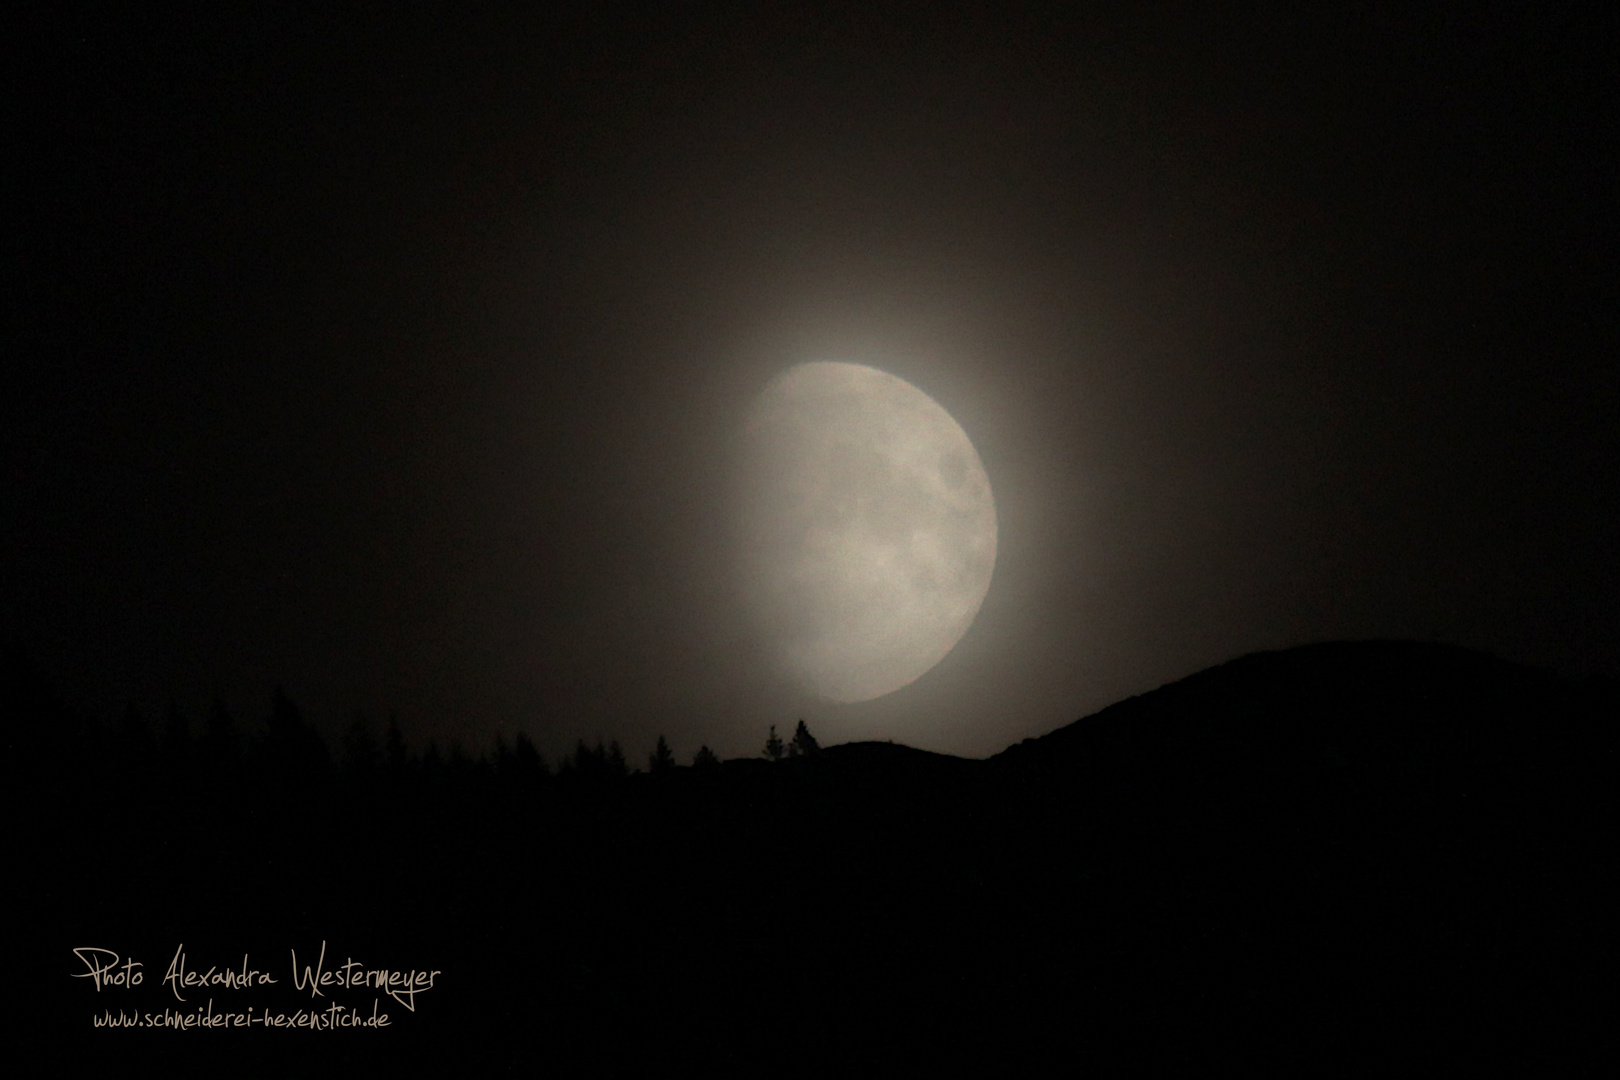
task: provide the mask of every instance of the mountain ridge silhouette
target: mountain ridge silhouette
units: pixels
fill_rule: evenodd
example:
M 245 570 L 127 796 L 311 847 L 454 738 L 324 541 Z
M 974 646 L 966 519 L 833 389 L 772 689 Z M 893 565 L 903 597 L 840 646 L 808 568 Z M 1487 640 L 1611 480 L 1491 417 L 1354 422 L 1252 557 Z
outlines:
M 497 1069 L 544 1063 L 607 1075 L 678 1059 L 719 1069 L 803 1075 L 876 1067 L 859 1046 L 876 1045 L 890 1070 L 975 1060 L 1006 1065 L 1056 1054 L 1102 1066 L 1191 1065 L 1259 1054 L 1274 1065 L 1508 1062 L 1536 1068 L 1572 1062 L 1603 1022 L 1584 986 L 1601 975 L 1613 837 L 1614 685 L 1566 679 L 1467 650 L 1409 642 L 1328 643 L 1238 657 L 976 760 L 882 742 L 845 743 L 779 762 L 743 759 L 618 778 L 503 774 L 469 765 L 365 776 L 272 756 L 233 773 L 102 753 L 12 765 L 26 813 L 21 854 L 42 973 L 35 1032 L 91 1059 L 124 1060 L 141 1041 L 80 1030 L 90 1000 L 68 975 L 71 947 L 94 942 L 154 960 L 183 941 L 203 955 L 339 941 L 372 959 L 406 953 L 447 972 L 444 988 L 389 1041 L 345 1044 L 350 1064 L 405 1062 Z M 168 1041 L 165 1050 L 228 1066 L 250 1051 L 283 1068 L 330 1065 L 320 1044 L 255 1037 Z M 13 724 L 56 708 L 38 682 L 10 682 L 5 707 Z M 791 1061 L 773 1032 L 795 1030 Z

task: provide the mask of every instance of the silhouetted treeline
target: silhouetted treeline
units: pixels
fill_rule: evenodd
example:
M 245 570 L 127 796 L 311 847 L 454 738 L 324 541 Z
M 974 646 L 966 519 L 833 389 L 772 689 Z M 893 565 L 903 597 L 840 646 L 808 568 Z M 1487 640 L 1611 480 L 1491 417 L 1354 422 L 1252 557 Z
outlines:
M 67 708 L 17 649 L 6 655 L 0 700 L 13 768 L 38 778 L 66 774 L 128 784 L 202 776 L 214 783 L 265 782 L 296 786 L 363 783 L 496 784 L 506 790 L 572 789 L 629 777 L 634 772 L 619 741 L 581 741 L 552 765 L 526 732 L 497 736 L 492 750 L 473 756 L 458 742 L 443 747 L 432 739 L 412 749 L 393 716 L 381 731 L 363 714 L 356 713 L 331 747 L 288 694 L 278 686 L 269 697 L 269 707 L 258 725 L 244 724 L 217 700 L 198 724 L 171 703 L 158 723 L 130 704 L 111 723 L 82 715 Z M 648 757 L 648 773 L 665 773 L 681 768 L 662 734 Z M 720 762 L 705 745 L 692 758 L 697 767 Z
M 284 1073 L 392 1065 L 487 1074 L 545 1067 L 566 1075 L 642 1074 L 656 1068 L 803 1075 L 1015 1070 L 1054 1058 L 1116 1071 L 1191 1071 L 1253 1057 L 1275 1071 L 1397 1071 L 1469 1064 L 1566 1075 L 1604 1023 L 1595 995 L 1612 901 L 1616 689 L 1609 681 L 1568 681 L 1459 649 L 1374 641 L 1250 655 L 1125 702 L 979 762 L 881 742 L 820 747 L 803 722 L 775 756 L 720 762 L 703 748 L 684 769 L 661 739 L 636 772 L 616 742 L 581 742 L 554 764 L 521 734 L 474 758 L 455 746 L 408 748 L 397 727 L 354 717 L 329 750 L 286 694 L 272 693 L 263 727 L 247 727 L 216 706 L 200 725 L 129 710 L 102 724 L 73 716 L 27 668 L 8 660 L 3 695 L 17 833 L 29 964 L 50 975 L 24 1023 L 102 1063 L 158 1051 L 225 1067 L 249 1055 Z M 161 961 L 180 941 L 223 962 L 325 942 L 344 954 L 425 963 L 445 971 L 445 989 L 378 1042 L 234 1039 L 146 1042 L 88 1037 L 80 1021 L 90 995 L 66 974 L 69 947 L 94 942 Z

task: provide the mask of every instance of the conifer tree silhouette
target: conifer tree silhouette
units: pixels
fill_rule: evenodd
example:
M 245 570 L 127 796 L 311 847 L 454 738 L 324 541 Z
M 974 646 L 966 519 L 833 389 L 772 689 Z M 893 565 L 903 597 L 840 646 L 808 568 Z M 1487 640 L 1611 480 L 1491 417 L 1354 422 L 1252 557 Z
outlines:
M 424 777 L 431 781 L 437 781 L 442 780 L 445 768 L 443 757 L 436 740 L 430 739 L 421 757 L 421 770 Z
M 385 739 L 385 761 L 389 770 L 397 776 L 403 774 L 409 762 L 409 754 L 398 723 L 397 715 L 391 715 Z
M 189 723 L 177 704 L 171 701 L 169 705 L 160 744 L 165 759 L 174 765 L 184 764 L 189 758 L 191 750 L 191 739 Z
M 706 744 L 701 746 L 694 756 L 693 765 L 698 768 L 705 768 L 719 765 L 719 759 Z
M 649 772 L 653 774 L 662 774 L 671 771 L 675 766 L 675 759 L 663 735 L 658 735 L 656 746 L 649 759 Z
M 577 743 L 573 759 L 574 772 L 583 777 L 596 778 L 604 771 L 606 756 L 606 752 L 600 743 L 593 749 L 581 738 Z
M 777 734 L 775 725 L 771 725 L 769 735 L 765 747 L 765 757 L 774 762 L 781 760 L 786 755 L 786 749 L 782 741 Z
M 347 771 L 357 776 L 368 776 L 375 772 L 381 762 L 381 754 L 369 724 L 362 713 L 357 711 L 344 738 L 344 766 Z
M 319 735 L 305 722 L 299 709 L 281 687 L 277 687 L 272 697 L 272 710 L 267 725 L 262 750 L 265 761 L 272 773 L 309 778 L 328 764 L 328 752 Z
M 548 771 L 544 759 L 533 742 L 525 732 L 519 731 L 515 738 L 512 754 L 515 769 L 518 775 L 525 779 L 534 779 L 547 775 Z
M 233 766 L 240 760 L 241 740 L 233 717 L 220 699 L 214 698 L 202 737 L 201 755 L 205 765 L 216 771 Z
M 792 757 L 805 757 L 820 752 L 821 744 L 816 741 L 816 737 L 810 733 L 810 729 L 800 719 L 799 726 L 793 731 L 793 741 L 788 744 L 788 754 Z
M 150 727 L 136 706 L 131 703 L 126 706 L 119 725 L 117 737 L 117 752 L 124 766 L 142 766 L 149 763 L 156 749 Z
M 573 773 L 580 778 L 599 781 L 612 777 L 626 775 L 628 771 L 622 749 L 615 739 L 607 748 L 599 739 L 593 748 L 579 739 L 573 757 Z

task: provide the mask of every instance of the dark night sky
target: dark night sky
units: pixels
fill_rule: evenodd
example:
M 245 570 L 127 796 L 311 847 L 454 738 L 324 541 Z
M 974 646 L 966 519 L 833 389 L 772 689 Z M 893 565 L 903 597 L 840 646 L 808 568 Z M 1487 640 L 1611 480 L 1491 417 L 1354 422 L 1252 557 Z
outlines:
M 481 745 L 523 728 L 553 755 L 579 738 L 618 738 L 637 761 L 662 731 L 685 761 L 701 741 L 727 756 L 757 753 L 767 727 L 805 717 L 824 743 L 878 737 L 976 757 L 1237 654 L 1316 640 L 1382 636 L 1448 640 L 1566 671 L 1620 674 L 1615 240 L 1615 18 L 1478 4 L 1329 15 L 1301 9 L 1094 7 L 1067 22 L 1002 4 L 877 16 L 870 5 L 766 16 L 587 5 L 469 16 L 460 6 L 391 5 L 386 14 L 224 12 L 54 15 L 8 33 L 8 277 L 5 296 L 0 638 L 23 643 L 73 702 L 110 716 L 129 702 L 201 716 L 215 694 L 252 720 L 279 683 L 323 725 L 397 711 L 408 733 Z M 745 407 L 772 374 L 812 358 L 868 362 L 909 380 L 947 407 L 976 443 L 998 498 L 998 568 L 977 623 L 942 665 L 910 687 L 862 706 L 818 705 L 770 675 L 738 606 L 726 559 L 727 474 Z

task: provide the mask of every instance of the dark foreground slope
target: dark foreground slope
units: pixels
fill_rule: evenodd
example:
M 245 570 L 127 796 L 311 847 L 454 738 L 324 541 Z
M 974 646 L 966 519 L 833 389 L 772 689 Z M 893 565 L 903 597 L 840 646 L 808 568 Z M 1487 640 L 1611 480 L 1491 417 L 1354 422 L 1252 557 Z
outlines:
M 888 1074 L 963 1062 L 1032 1067 L 1056 1050 L 1077 1066 L 1158 1066 L 1240 1059 L 1281 1068 L 1411 1065 L 1418 1059 L 1566 1066 L 1590 1047 L 1599 1017 L 1586 983 L 1606 965 L 1599 920 L 1608 892 L 1615 760 L 1612 687 L 1574 685 L 1461 650 L 1396 643 L 1333 644 L 1243 658 L 1126 702 L 980 763 L 884 744 L 851 744 L 775 765 L 756 760 L 611 781 L 462 768 L 338 771 L 284 737 L 279 754 L 209 763 L 44 736 L 12 744 L 21 899 L 30 933 L 17 968 L 29 985 L 15 1015 L 66 1068 L 90 1062 L 312 1071 L 462 1065 L 474 1075 L 514 1068 L 608 1076 L 685 1063 L 752 1075 Z M 375 1008 L 373 991 L 331 987 L 322 1000 L 292 988 L 291 949 L 306 964 L 325 940 L 331 962 L 440 970 L 412 1013 L 380 997 L 394 1024 L 383 1031 L 92 1030 L 93 1010 L 176 1007 L 161 979 L 181 943 L 191 965 L 267 968 L 276 985 L 188 994 L 219 1009 Z M 93 990 L 70 949 L 88 944 L 143 960 L 146 983 L 130 991 Z M 8 731 L 67 723 L 48 698 L 15 677 L 8 691 Z
M 1036 894 L 1049 899 L 1083 890 L 1120 920 L 1114 971 L 1127 1000 L 1160 1000 L 1209 1046 L 1231 1036 L 1271 1050 L 1345 1061 L 1388 1053 L 1401 1062 L 1425 1048 L 1438 1058 L 1557 1060 L 1596 1020 L 1585 986 L 1600 970 L 1602 894 L 1610 891 L 1615 757 L 1613 687 L 1571 685 L 1464 650 L 1394 641 L 1322 645 L 1242 658 L 1119 705 L 993 758 L 1003 790 L 1017 793 L 1009 819 L 1039 822 L 1040 844 L 1077 853 L 1079 868 L 1016 855 Z M 1107 945 L 1101 937 L 1073 931 L 1062 936 L 1078 967 Z M 1046 902 L 1030 916 L 1034 925 L 1063 925 L 1064 901 Z

